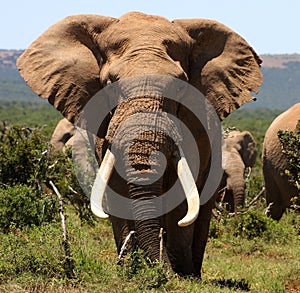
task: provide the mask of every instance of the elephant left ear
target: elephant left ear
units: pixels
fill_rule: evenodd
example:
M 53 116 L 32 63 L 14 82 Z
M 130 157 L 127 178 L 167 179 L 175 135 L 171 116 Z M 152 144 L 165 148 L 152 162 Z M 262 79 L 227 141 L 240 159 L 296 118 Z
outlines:
M 206 97 L 214 107 L 220 118 L 222 120 L 242 105 L 254 99 L 250 92 L 258 93 L 258 88 L 262 83 L 262 74 L 260 70 L 260 65 L 262 61 L 251 46 L 240 36 L 229 28 L 222 24 L 216 21 L 204 19 L 184 19 L 182 20 L 174 20 L 173 23 L 184 28 L 190 36 L 195 41 L 190 60 L 190 83 L 200 90 Z

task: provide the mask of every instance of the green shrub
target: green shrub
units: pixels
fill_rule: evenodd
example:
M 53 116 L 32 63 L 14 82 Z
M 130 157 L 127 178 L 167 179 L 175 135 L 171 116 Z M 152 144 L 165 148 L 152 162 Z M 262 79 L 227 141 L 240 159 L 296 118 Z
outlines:
M 0 185 L 7 185 L 12 186 L 18 184 L 31 185 L 34 180 L 36 167 L 39 163 L 43 152 L 47 149 L 47 145 L 45 137 L 43 135 L 42 129 L 17 126 L 4 126 L 2 132 L 0 146 Z
M 17 126 L 8 126 L 3 124 L 0 134 L 0 187 L 9 192 L 9 187 L 20 185 L 31 188 L 30 200 L 26 203 L 42 200 L 43 210 L 43 221 L 51 221 L 53 218 L 53 209 L 45 209 L 49 203 L 53 206 L 52 200 L 56 201 L 55 196 L 51 196 L 53 192 L 49 182 L 52 181 L 66 200 L 75 207 L 81 219 L 92 223 L 94 219 L 89 208 L 89 200 L 82 191 L 76 177 L 73 166 L 70 153 L 66 155 L 61 152 L 55 153 L 51 152 L 47 137 L 42 128 L 32 128 Z M 26 206 L 21 214 L 26 217 Z M 8 203 L 7 209 L 16 209 Z M 31 207 L 34 211 L 37 210 L 33 202 Z M 18 193 L 17 188 L 14 193 L 19 199 Z M 19 228 L 25 223 L 19 222 Z M 23 221 L 31 223 L 30 219 Z M 36 219 L 35 224 L 40 221 Z M 26 194 L 30 193 L 28 189 Z M 24 197 L 21 202 L 25 200 Z
M 289 177 L 291 183 L 298 188 L 298 189 L 300 193 L 300 121 L 299 121 L 295 132 L 285 131 L 279 130 L 278 135 L 279 139 L 282 145 L 283 151 L 288 159 L 289 165 L 288 170 L 287 168 L 286 172 Z
M 51 221 L 57 215 L 56 210 L 57 210 L 55 200 L 52 196 L 50 196 L 43 198 L 38 197 L 37 190 L 29 186 L 23 185 L 15 185 L 17 186 L 8 187 L 4 189 L 0 189 L 0 229 L 4 232 L 8 232 L 11 227 L 18 228 L 22 228 L 28 226 L 35 225 L 39 225 L 45 221 Z
M 263 214 L 254 212 L 248 212 L 248 213 L 241 215 L 240 216 L 239 222 L 236 228 L 235 235 L 236 236 L 240 236 L 245 237 L 248 239 L 252 239 L 256 237 L 261 237 L 263 234 L 267 229 L 267 222 L 268 220 Z
M 151 261 L 142 251 L 138 250 L 127 256 L 126 260 L 122 266 L 120 272 L 119 270 L 120 275 L 128 279 L 134 279 L 139 285 L 139 290 L 144 291 L 153 289 L 164 288 L 168 281 L 168 274 L 166 270 L 166 267 L 164 263 L 156 262 Z

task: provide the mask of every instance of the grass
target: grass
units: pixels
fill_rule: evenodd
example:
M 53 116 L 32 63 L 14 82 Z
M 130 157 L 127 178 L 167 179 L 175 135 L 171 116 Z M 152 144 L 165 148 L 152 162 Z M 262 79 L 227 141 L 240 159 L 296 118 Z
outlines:
M 127 260 L 123 266 L 116 265 L 117 257 L 111 227 L 109 221 L 102 221 L 94 225 L 82 224 L 72 207 L 68 207 L 66 213 L 72 259 L 75 261 L 75 279 L 67 279 L 64 270 L 64 253 L 61 242 L 62 238 L 59 220 L 40 227 L 30 227 L 23 230 L 12 229 L 10 233 L 1 235 L 0 254 L 0 292 L 201 292 L 297 292 L 300 288 L 300 265 L 299 260 L 300 250 L 299 227 L 300 222 L 299 215 L 293 212 L 286 213 L 279 223 L 266 218 L 261 211 L 251 211 L 241 219 L 233 218 L 222 218 L 219 222 L 213 219 L 211 227 L 211 236 L 208 242 L 203 265 L 202 280 L 185 279 L 165 270 L 161 264 L 149 266 L 148 262 L 138 253 Z M 266 222 L 266 228 L 259 236 L 251 237 L 245 232 L 249 219 L 252 214 Z M 244 230 L 239 228 L 240 222 L 244 223 Z

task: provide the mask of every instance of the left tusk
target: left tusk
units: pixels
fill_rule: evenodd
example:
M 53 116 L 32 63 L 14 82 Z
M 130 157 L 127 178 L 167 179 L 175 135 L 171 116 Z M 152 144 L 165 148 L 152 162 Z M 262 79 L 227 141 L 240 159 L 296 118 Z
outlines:
M 104 211 L 102 206 L 103 202 L 104 193 L 109 180 L 113 170 L 115 159 L 115 157 L 108 148 L 107 150 L 104 157 L 99 169 L 98 170 L 94 184 L 92 188 L 91 197 L 91 209 L 94 214 L 98 217 L 102 219 L 107 219 L 109 216 Z
M 186 216 L 178 222 L 178 226 L 183 227 L 190 225 L 196 220 L 199 214 L 200 208 L 200 200 L 198 190 L 194 179 L 185 157 L 183 153 L 181 148 L 179 146 L 180 156 L 180 160 L 178 161 L 177 168 L 178 177 L 182 185 L 184 192 L 186 196 L 188 209 Z

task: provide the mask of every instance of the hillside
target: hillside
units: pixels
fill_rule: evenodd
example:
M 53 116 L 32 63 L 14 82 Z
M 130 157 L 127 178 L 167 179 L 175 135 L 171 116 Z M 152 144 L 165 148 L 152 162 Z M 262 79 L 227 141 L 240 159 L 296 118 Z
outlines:
M 33 101 L 42 101 L 27 85 L 21 77 L 16 66 L 16 61 L 23 51 L 21 50 L 0 50 L 0 101 L 24 101 L 28 100 Z
M 245 107 L 256 108 L 281 109 L 282 110 L 300 101 L 300 54 L 282 54 L 280 55 L 260 55 L 263 61 L 262 70 L 264 78 L 264 82 L 257 97 L 257 101 L 249 104 Z M 22 52 L 22 50 L 0 50 L 0 101 L 6 100 L 13 101 L 22 101 L 26 100 L 37 101 L 41 101 L 31 90 L 26 84 L 20 76 L 15 64 L 18 57 Z

